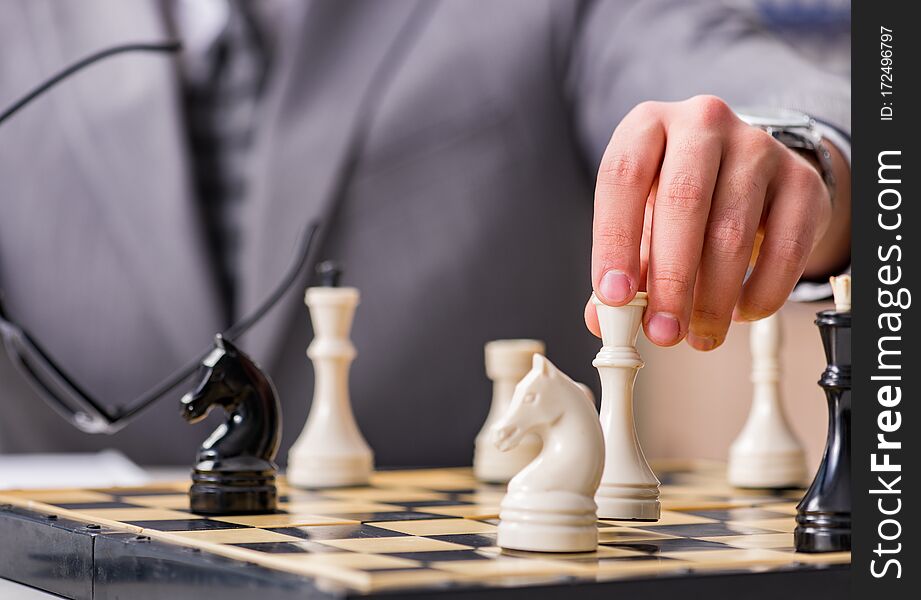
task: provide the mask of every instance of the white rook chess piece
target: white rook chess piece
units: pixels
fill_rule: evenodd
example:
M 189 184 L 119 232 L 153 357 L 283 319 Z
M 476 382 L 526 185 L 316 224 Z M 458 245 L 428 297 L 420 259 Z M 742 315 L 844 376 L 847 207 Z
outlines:
M 289 452 L 287 478 L 293 486 L 312 488 L 334 487 L 367 484 L 373 468 L 373 456 L 370 448 L 357 427 L 350 403 L 348 376 L 350 365 L 356 356 L 356 350 L 349 337 L 354 312 L 359 300 L 358 289 L 346 287 L 313 287 L 306 290 L 305 302 L 309 309 L 315 337 L 307 349 L 307 355 L 313 362 L 315 373 L 315 385 L 312 405 L 304 430 Z
M 751 324 L 750 343 L 752 358 L 752 380 L 754 387 L 753 401 L 749 416 L 741 432 L 730 448 L 728 470 L 728 480 L 731 485 L 743 488 L 783 488 L 801 486 L 806 476 L 805 458 L 803 448 L 791 430 L 784 413 L 779 386 L 781 330 L 779 314 L 775 314 Z
M 605 465 L 600 487 L 595 497 L 600 518 L 627 520 L 658 520 L 660 515 L 659 482 L 646 460 L 636 433 L 633 408 L 633 390 L 637 371 L 645 365 L 636 349 L 636 341 L 647 300 L 646 292 L 638 292 L 633 300 L 625 306 L 613 307 L 604 304 L 593 295 L 591 300 L 595 305 L 601 330 L 603 346 L 592 363 L 599 371 L 602 389 L 600 417 L 605 443 Z
M 542 439 L 542 448 L 537 457 L 513 477 L 501 505 L 496 545 L 506 549 L 547 552 L 579 552 L 596 550 L 598 541 L 596 506 L 593 496 L 600 482 L 604 458 L 604 440 L 592 397 L 585 387 L 572 380 L 541 355 L 534 354 L 532 370 L 516 386 L 510 407 L 492 427 L 493 442 L 502 450 L 511 450 L 532 432 Z
M 516 384 L 531 370 L 533 355 L 538 354 L 544 355 L 545 349 L 544 343 L 537 340 L 517 339 L 515 340 L 497 340 L 489 342 L 484 346 L 486 371 L 488 377 L 493 383 L 492 404 L 486 420 L 475 440 L 475 448 L 473 464 L 475 476 L 481 481 L 493 483 L 506 483 L 525 466 L 536 457 L 541 447 L 540 438 L 533 434 L 525 436 L 514 449 L 503 452 L 497 448 L 492 437 L 492 427 L 504 414 L 510 405 Z

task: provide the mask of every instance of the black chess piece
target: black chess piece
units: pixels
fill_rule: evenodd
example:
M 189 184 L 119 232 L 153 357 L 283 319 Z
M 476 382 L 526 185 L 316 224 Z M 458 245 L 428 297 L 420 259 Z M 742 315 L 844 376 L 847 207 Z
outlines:
M 199 450 L 192 477 L 190 496 L 191 511 L 198 514 L 213 515 L 269 513 L 276 511 L 277 493 L 275 482 L 277 467 L 274 462 L 280 440 L 280 405 L 272 382 L 250 358 L 221 336 L 216 335 L 214 349 L 202 362 L 200 367 L 201 379 L 196 389 L 182 397 L 182 416 L 190 423 L 201 421 L 215 405 L 223 408 L 229 417 L 208 438 Z
M 823 458 L 813 483 L 797 507 L 796 526 L 794 534 L 796 551 L 810 553 L 848 551 L 851 547 L 851 465 L 850 442 L 851 406 L 851 312 L 837 312 L 829 310 L 818 313 L 815 323 L 819 328 L 828 365 L 818 383 L 826 392 L 829 414 L 829 426 Z

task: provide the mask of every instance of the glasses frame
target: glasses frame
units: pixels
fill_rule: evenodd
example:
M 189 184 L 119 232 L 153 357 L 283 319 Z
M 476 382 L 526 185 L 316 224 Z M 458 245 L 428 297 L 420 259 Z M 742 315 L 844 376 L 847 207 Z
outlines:
M 0 334 L 13 365 L 39 396 L 59 414 L 80 430 L 89 433 L 113 433 L 124 427 L 134 417 L 173 390 L 195 373 L 201 362 L 212 350 L 211 345 L 186 364 L 172 373 L 122 408 L 113 409 L 98 400 L 77 382 L 25 328 L 13 321 L 3 302 L 4 291 L 0 288 Z M 266 315 L 295 283 L 308 262 L 319 225 L 312 222 L 301 235 L 293 261 L 278 284 L 257 308 L 220 334 L 226 339 L 235 341 Z
M 14 366 L 43 400 L 77 428 L 87 433 L 114 433 L 123 427 L 135 416 L 178 386 L 196 371 L 200 363 L 210 351 L 210 347 L 192 361 L 175 371 L 124 408 L 112 409 L 96 399 L 72 377 L 28 331 L 12 319 L 5 307 L 3 291 L 0 287 L 0 337 Z M 177 53 L 182 49 L 181 42 L 171 40 L 163 42 L 122 44 L 103 49 L 80 59 L 41 83 L 0 113 L 1 124 L 54 86 L 92 64 L 115 55 L 132 52 Z M 276 287 L 260 306 L 222 333 L 224 338 L 234 341 L 260 320 L 281 298 L 295 282 L 307 263 L 319 226 L 315 221 L 305 229 L 299 242 L 294 261 Z

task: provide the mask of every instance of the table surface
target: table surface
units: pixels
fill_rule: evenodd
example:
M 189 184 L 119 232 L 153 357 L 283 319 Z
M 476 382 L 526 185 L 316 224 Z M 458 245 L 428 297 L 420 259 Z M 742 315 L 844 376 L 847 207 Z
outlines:
M 4 579 L 0 578 L 0 597 L 4 600 L 33 600 L 53 598 L 58 598 L 58 596 L 39 590 L 32 588 Z

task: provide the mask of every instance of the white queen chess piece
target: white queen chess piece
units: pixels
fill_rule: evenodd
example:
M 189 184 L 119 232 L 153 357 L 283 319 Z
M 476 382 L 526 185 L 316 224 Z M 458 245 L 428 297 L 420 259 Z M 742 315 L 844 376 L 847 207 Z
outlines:
M 637 292 L 636 297 L 627 305 L 616 307 L 606 306 L 593 294 L 592 301 L 596 308 L 602 336 L 603 346 L 592 363 L 599 371 L 602 390 L 600 417 L 605 443 L 605 468 L 596 498 L 599 518 L 627 520 L 658 520 L 660 515 L 659 482 L 646 460 L 636 433 L 633 406 L 633 392 L 637 371 L 645 365 L 636 349 L 636 341 L 647 301 L 646 292 Z
M 593 496 L 600 482 L 604 459 L 603 436 L 592 397 L 585 387 L 571 380 L 542 355 L 534 354 L 532 369 L 516 386 L 510 407 L 492 429 L 495 443 L 502 450 L 512 449 L 531 432 L 542 440 L 541 452 L 509 482 L 507 492 L 501 503 L 497 545 L 505 549 L 546 552 L 588 552 L 597 549 L 598 537 L 596 507 Z
M 359 302 L 359 292 L 354 287 L 308 287 L 305 296 L 315 335 L 306 352 L 315 368 L 315 385 L 312 405 L 304 430 L 289 452 L 287 476 L 288 482 L 297 487 L 316 488 L 337 487 L 367 484 L 373 468 L 373 453 L 356 425 L 351 406 L 348 383 L 349 368 L 356 355 L 356 350 L 349 337 L 355 309 Z
M 489 413 L 476 439 L 473 464 L 475 477 L 481 481 L 492 483 L 506 483 L 537 456 L 541 447 L 540 439 L 533 434 L 524 437 L 516 447 L 505 452 L 499 451 L 492 438 L 492 427 L 509 408 L 516 385 L 531 369 L 532 359 L 535 354 L 545 354 L 545 344 L 539 340 L 519 339 L 489 341 L 484 347 L 486 374 L 493 383 L 492 401 Z
M 779 312 L 751 324 L 750 343 L 752 358 L 752 371 L 751 378 L 754 388 L 753 400 L 748 418 L 739 435 L 730 447 L 728 466 L 728 480 L 731 485 L 743 488 L 780 488 L 795 487 L 803 484 L 806 476 L 805 456 L 802 446 L 791 430 L 783 409 L 779 385 L 780 371 L 781 321 Z

